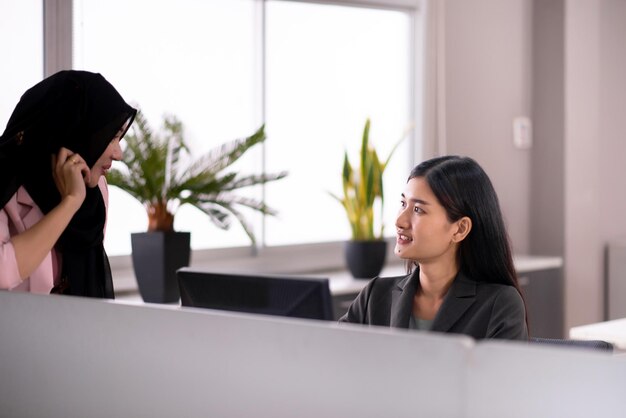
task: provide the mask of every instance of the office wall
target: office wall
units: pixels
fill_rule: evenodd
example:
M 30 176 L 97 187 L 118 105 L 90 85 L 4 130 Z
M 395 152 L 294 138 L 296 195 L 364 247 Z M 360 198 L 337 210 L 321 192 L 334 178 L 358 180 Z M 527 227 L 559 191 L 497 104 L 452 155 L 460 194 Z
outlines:
M 557 256 L 563 256 L 565 243 L 564 208 L 565 183 L 564 160 L 565 133 L 564 116 L 565 110 L 564 81 L 565 59 L 564 0 L 533 0 L 533 68 L 532 97 L 533 145 L 531 152 L 530 182 L 531 191 L 529 199 L 530 211 L 529 225 L 530 253 Z
M 565 275 L 566 321 L 571 325 L 602 320 L 602 252 L 600 228 L 599 186 L 600 182 L 599 94 L 600 7 L 598 2 L 589 2 L 585 0 L 567 0 L 565 18 L 565 137 Z
M 626 174 L 626 143 L 621 122 L 626 115 L 626 2 L 619 0 L 447 0 L 443 9 L 445 70 L 440 71 L 444 74 L 446 153 L 467 154 L 481 163 L 491 177 L 498 192 L 515 253 L 559 255 L 564 257 L 565 328 L 604 319 L 605 244 L 612 239 L 626 236 L 626 220 L 622 215 L 626 207 L 626 187 L 620 187 Z M 513 144 L 511 123 L 515 116 L 532 116 L 534 146 L 529 150 L 516 149 Z
M 619 0 L 605 0 L 594 2 L 582 0 L 568 0 L 566 4 L 566 105 L 565 128 L 566 132 L 565 163 L 566 193 L 565 205 L 566 235 L 565 239 L 566 309 L 567 326 L 572 326 L 598 321 L 604 319 L 604 251 L 608 241 L 626 235 L 626 220 L 622 214 L 626 208 L 626 190 L 622 187 L 626 172 L 624 158 L 626 151 L 622 123 L 626 114 L 626 53 L 624 42 L 626 31 L 626 3 Z
M 604 6 L 601 11 L 600 40 L 600 109 L 599 118 L 600 160 L 599 164 L 600 174 L 600 195 L 599 206 L 602 210 L 601 221 L 602 246 L 615 239 L 623 240 L 626 236 L 626 222 L 623 217 L 626 210 L 626 131 L 624 124 L 626 117 L 626 30 L 626 0 L 609 0 L 604 2 Z M 621 277 L 622 289 L 626 289 L 626 277 Z M 626 294 L 621 293 L 622 300 L 626 299 Z
M 513 119 L 518 116 L 530 116 L 531 110 L 532 54 L 532 2 L 525 0 L 448 0 L 445 6 L 445 98 L 447 142 L 447 153 L 466 155 L 476 159 L 490 176 L 498 193 L 515 252 L 526 254 L 529 250 L 529 208 L 531 151 L 514 148 L 512 126 Z

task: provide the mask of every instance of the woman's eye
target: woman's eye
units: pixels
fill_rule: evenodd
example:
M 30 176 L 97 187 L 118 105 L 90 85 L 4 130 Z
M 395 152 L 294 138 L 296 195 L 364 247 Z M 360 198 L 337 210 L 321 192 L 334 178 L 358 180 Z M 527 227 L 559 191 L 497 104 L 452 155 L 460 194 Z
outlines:
M 424 213 L 423 209 L 421 207 L 417 206 L 414 207 L 414 212 L 420 214 Z
M 406 207 L 406 202 L 404 201 L 400 201 L 400 205 L 402 208 Z

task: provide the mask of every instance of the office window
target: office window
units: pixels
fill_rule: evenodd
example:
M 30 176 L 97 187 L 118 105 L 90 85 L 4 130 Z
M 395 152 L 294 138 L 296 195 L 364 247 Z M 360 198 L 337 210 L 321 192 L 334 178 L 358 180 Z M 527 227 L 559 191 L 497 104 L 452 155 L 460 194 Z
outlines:
M 268 204 L 281 209 L 280 217 L 266 219 L 266 245 L 278 245 L 343 240 L 350 238 L 350 230 L 343 207 L 327 193 L 342 194 L 343 150 L 348 150 L 352 163 L 356 164 L 366 117 L 371 119 L 370 140 L 382 157 L 387 155 L 411 121 L 410 94 L 411 18 L 404 12 L 376 9 L 280 1 L 270 1 L 267 6 L 266 47 L 266 117 L 269 138 L 266 153 L 266 167 L 270 171 L 287 166 L 291 175 L 279 183 L 268 185 L 266 195 Z M 393 223 L 399 199 L 411 162 L 409 138 L 396 152 L 385 174 L 385 222 L 388 232 L 394 233 Z
M 74 0 L 74 67 L 102 73 L 121 93 L 125 99 L 140 106 L 154 129 L 160 127 L 164 113 L 174 114 L 183 122 L 190 147 L 194 153 L 198 154 L 228 140 L 252 134 L 261 122 L 256 113 L 259 106 L 256 102 L 255 25 L 254 2 L 247 0 L 131 0 Z M 130 232 L 144 232 L 147 227 L 147 218 L 143 207 L 126 193 L 112 187 L 108 225 L 105 245 L 110 255 L 130 254 Z M 235 225 L 227 232 L 212 226 L 205 215 L 194 207 L 183 206 L 177 211 L 174 227 L 180 231 L 192 231 L 192 249 L 248 245 L 248 240 L 243 230 Z M 257 170 L 259 151 L 244 156 L 239 167 L 243 170 Z M 255 225 L 256 232 L 260 231 L 260 225 Z
M 4 1 L 0 10 L 0 55 L 1 59 L 0 70 L 0 135 L 4 129 L 15 106 L 26 89 L 42 80 L 43 72 L 43 13 L 41 0 L 23 0 L 19 1 Z
M 127 100 L 140 106 L 154 128 L 160 126 L 162 114 L 173 113 L 183 121 L 192 151 L 199 153 L 227 140 L 250 134 L 265 120 L 268 139 L 263 149 L 254 149 L 236 166 L 243 171 L 290 171 L 286 179 L 247 192 L 257 197 L 265 196 L 266 202 L 279 211 L 279 216 L 265 218 L 246 211 L 261 245 L 268 246 L 346 240 L 349 236 L 349 227 L 342 207 L 328 195 L 328 190 L 340 194 L 343 151 L 348 148 L 355 160 L 365 119 L 372 119 L 371 140 L 382 155 L 386 155 L 412 120 L 412 15 L 405 11 L 288 1 L 218 0 L 108 0 L 74 0 L 74 68 L 100 72 L 116 86 Z M 147 219 L 142 206 L 124 192 L 111 187 L 110 208 L 105 245 L 110 255 L 130 254 L 130 233 L 146 230 Z M 243 246 L 250 245 L 247 237 L 237 223 L 226 233 L 211 225 L 205 215 L 192 207 L 181 207 L 177 213 L 175 227 L 179 231 L 192 231 L 192 249 Z M 392 233 L 396 202 L 411 164 L 409 137 L 398 150 L 386 174 L 386 231 Z

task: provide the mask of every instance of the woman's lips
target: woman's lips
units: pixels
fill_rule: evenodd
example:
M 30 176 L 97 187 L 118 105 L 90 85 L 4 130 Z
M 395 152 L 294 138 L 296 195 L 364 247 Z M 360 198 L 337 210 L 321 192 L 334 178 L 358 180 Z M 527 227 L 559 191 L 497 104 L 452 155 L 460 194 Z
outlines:
M 398 234 L 397 237 L 397 243 L 401 245 L 405 245 L 413 241 L 412 238 L 406 235 L 402 234 Z

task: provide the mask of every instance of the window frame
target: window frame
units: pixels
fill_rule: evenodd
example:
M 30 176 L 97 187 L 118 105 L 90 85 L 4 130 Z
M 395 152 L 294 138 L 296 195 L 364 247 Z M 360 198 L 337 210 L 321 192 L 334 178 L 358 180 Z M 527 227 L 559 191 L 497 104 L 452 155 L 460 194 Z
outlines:
M 191 255 L 193 265 L 197 267 L 205 266 L 214 269 L 229 269 L 235 267 L 239 270 L 247 270 L 261 272 L 292 273 L 314 272 L 342 270 L 346 267 L 343 252 L 345 241 L 265 247 L 261 244 L 238 247 L 194 250 Z M 410 155 L 413 161 L 419 161 L 424 153 L 423 128 L 423 69 L 425 21 L 424 16 L 424 0 L 272 0 L 293 2 L 393 10 L 407 13 L 411 18 L 410 62 L 411 86 L 410 107 L 415 125 L 420 128 L 410 135 Z M 44 78 L 62 69 L 72 68 L 72 19 L 73 5 L 71 0 L 43 0 L 44 48 Z M 251 0 L 256 2 L 259 51 L 257 58 L 260 89 L 257 94 L 259 102 L 259 120 L 265 120 L 265 4 L 268 0 Z M 114 277 L 119 274 L 125 276 L 132 272 L 132 255 L 127 255 L 110 256 L 110 262 Z M 390 237 L 388 260 L 393 260 L 393 248 L 396 240 Z M 264 242 L 262 235 L 259 242 Z

